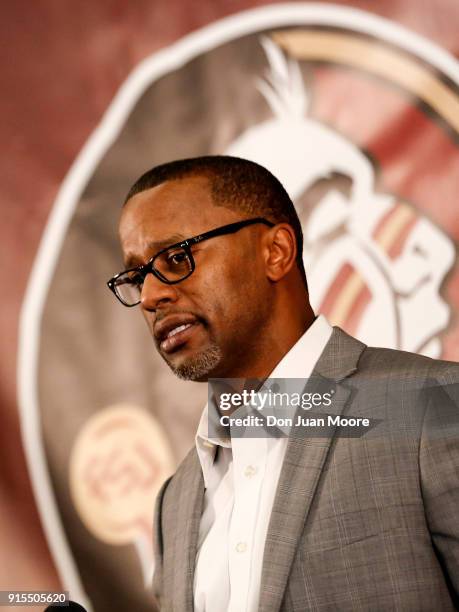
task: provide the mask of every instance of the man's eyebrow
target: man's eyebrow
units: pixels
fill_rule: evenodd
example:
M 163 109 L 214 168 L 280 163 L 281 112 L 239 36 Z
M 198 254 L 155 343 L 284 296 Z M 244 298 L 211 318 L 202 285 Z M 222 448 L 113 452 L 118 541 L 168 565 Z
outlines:
M 153 241 L 148 244 L 148 248 L 153 252 L 155 252 L 164 248 L 185 240 L 185 236 L 181 234 L 174 234 L 162 240 L 158 241 Z
M 162 240 L 149 242 L 148 245 L 148 249 L 151 253 L 151 257 L 155 254 L 162 249 L 177 243 L 185 240 L 185 236 L 181 234 L 174 234 Z M 139 265 L 146 262 L 142 262 L 137 256 L 132 254 L 128 256 L 125 262 L 126 269 Z

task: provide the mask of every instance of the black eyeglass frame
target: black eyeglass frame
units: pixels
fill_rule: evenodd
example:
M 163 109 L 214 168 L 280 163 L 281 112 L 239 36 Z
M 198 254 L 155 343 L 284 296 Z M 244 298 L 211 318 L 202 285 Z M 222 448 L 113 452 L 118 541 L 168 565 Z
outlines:
M 117 299 L 126 307 L 133 307 L 139 304 L 140 300 L 133 304 L 129 304 L 124 301 L 116 291 L 116 282 L 119 277 L 130 272 L 136 272 L 142 275 L 144 281 L 148 273 L 151 273 L 163 283 L 171 285 L 180 283 L 191 275 L 194 271 L 196 267 L 194 259 L 191 250 L 191 246 L 197 244 L 214 237 L 235 233 L 244 227 L 260 223 L 264 224 L 269 227 L 274 227 L 275 224 L 264 218 L 258 217 L 225 225 L 168 246 L 159 251 L 146 263 L 136 267 L 130 268 L 119 273 L 112 277 L 107 283 L 108 288 L 112 291 Z M 157 270 L 153 266 L 155 259 L 167 251 L 176 248 L 181 248 L 185 250 L 190 262 L 190 270 L 185 276 L 178 280 L 171 281 L 167 279 Z

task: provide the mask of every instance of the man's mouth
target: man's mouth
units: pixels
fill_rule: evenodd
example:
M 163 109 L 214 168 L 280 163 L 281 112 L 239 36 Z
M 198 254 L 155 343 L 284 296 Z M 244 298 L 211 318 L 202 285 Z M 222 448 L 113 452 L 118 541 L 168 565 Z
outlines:
M 159 348 L 166 353 L 171 353 L 186 343 L 194 332 L 196 327 L 200 322 L 192 315 L 170 315 L 162 320 L 155 326 L 154 333 L 159 344 Z

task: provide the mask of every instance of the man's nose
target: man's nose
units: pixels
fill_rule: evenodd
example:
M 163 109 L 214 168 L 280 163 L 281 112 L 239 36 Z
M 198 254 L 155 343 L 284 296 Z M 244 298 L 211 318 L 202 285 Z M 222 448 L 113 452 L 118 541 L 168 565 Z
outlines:
M 146 310 L 154 311 L 161 304 L 165 302 L 174 302 L 177 300 L 178 294 L 176 286 L 167 284 L 161 281 L 150 272 L 145 276 L 140 298 L 141 307 Z

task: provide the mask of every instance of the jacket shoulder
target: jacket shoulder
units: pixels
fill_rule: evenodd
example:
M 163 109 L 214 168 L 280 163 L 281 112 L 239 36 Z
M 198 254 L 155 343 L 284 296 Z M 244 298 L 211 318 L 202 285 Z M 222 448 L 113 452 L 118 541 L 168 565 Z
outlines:
M 397 377 L 401 376 L 428 379 L 448 379 L 459 380 L 459 363 L 451 361 L 436 359 L 410 352 L 379 347 L 374 347 L 366 346 L 360 357 L 358 370 L 361 375 L 369 375 L 374 376 L 379 374 L 386 377 L 391 375 Z

